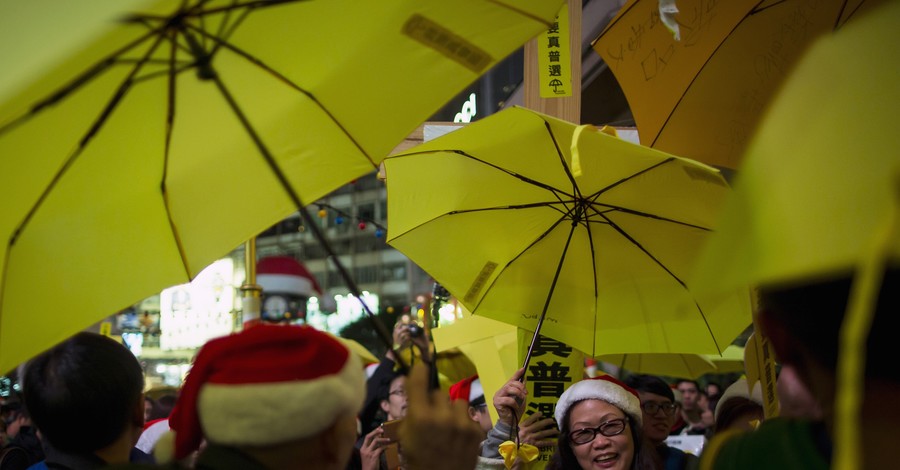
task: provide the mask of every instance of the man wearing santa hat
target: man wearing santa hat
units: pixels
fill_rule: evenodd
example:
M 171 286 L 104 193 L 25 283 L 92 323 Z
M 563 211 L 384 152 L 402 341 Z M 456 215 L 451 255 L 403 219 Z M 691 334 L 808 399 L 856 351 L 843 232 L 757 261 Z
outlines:
M 490 431 L 493 425 L 487 406 L 482 385 L 478 375 L 474 375 L 458 382 L 450 387 L 449 392 L 451 400 L 465 400 L 468 404 L 468 416 L 481 427 L 485 434 Z
M 185 382 L 170 421 L 173 433 L 157 444 L 156 453 L 160 461 L 168 454 L 179 460 L 189 458 L 206 442 L 195 463 L 195 468 L 216 470 L 293 469 L 343 470 L 351 457 L 356 436 L 356 418 L 365 397 L 365 377 L 359 358 L 335 338 L 308 326 L 261 324 L 232 335 L 211 340 L 201 349 Z M 410 457 L 411 469 L 472 468 L 475 463 L 480 436 L 476 427 L 467 420 L 462 410 L 440 401 L 426 391 L 427 375 L 420 367 L 412 370 L 410 400 L 417 402 L 415 418 L 406 420 L 400 432 L 414 444 Z M 430 448 L 432 439 L 442 443 L 441 449 Z

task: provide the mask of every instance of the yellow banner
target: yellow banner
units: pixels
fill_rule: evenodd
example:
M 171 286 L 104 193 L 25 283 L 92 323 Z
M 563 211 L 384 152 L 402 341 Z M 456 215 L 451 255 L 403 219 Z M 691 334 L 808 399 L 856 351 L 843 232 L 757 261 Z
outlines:
M 528 398 L 523 419 L 539 411 L 546 417 L 553 417 L 558 397 L 570 386 L 584 377 L 584 357 L 582 353 L 563 343 L 540 335 L 535 345 L 525 376 Z M 527 467 L 530 469 L 544 469 L 555 449 L 551 447 L 541 448 L 539 457 Z M 533 333 L 519 328 L 518 335 L 520 358 L 524 359 L 532 339 Z
M 755 385 L 761 387 L 764 404 L 764 414 L 767 419 L 777 416 L 779 412 L 779 406 L 776 389 L 776 367 L 774 351 L 768 339 L 758 328 L 749 338 L 745 347 L 745 367 L 748 387 L 751 391 Z
M 537 39 L 539 90 L 540 98 L 555 98 L 572 96 L 572 70 L 570 58 L 571 52 L 569 20 L 569 13 L 568 6 L 564 3 L 553 25 L 545 32 L 540 34 Z

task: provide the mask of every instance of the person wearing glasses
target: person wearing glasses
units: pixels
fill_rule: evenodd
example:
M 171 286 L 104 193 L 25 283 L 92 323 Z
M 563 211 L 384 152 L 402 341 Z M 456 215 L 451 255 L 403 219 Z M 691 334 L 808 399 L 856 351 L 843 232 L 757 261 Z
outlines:
M 613 470 L 655 469 L 652 451 L 644 444 L 643 429 L 643 417 L 638 392 L 613 377 L 605 375 L 575 383 L 562 394 L 556 405 L 555 417 L 560 429 L 560 437 L 557 443 L 557 450 L 546 469 L 580 469 L 584 470 L 598 468 Z
M 654 446 L 658 458 L 657 469 L 676 470 L 695 468 L 699 465 L 699 457 L 686 453 L 680 449 L 667 445 L 666 441 L 670 430 L 675 421 L 678 408 L 674 401 L 674 393 L 670 386 L 661 378 L 651 375 L 640 375 L 636 374 L 625 378 L 624 383 L 637 391 L 640 399 L 643 421 L 643 432 L 648 442 Z

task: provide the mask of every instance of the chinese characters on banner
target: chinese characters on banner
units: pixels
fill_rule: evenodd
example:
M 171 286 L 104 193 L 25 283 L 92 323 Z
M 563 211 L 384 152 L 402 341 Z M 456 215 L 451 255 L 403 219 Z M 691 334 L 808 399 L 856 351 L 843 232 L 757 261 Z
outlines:
M 584 372 L 584 357 L 582 353 L 563 343 L 547 337 L 539 336 L 534 348 L 528 369 L 525 373 L 526 385 L 528 393 L 528 401 L 523 419 L 539 411 L 546 417 L 553 417 L 557 401 L 562 392 L 576 382 L 582 379 Z M 520 357 L 524 358 L 532 338 L 532 333 L 526 330 L 518 329 Z M 542 448 L 538 460 L 529 469 L 544 468 L 554 451 L 554 447 Z
M 555 21 L 547 31 L 539 35 L 537 39 L 539 88 L 541 98 L 552 98 L 572 96 L 572 77 L 570 57 L 571 49 L 570 41 L 569 12 L 567 4 L 564 4 Z

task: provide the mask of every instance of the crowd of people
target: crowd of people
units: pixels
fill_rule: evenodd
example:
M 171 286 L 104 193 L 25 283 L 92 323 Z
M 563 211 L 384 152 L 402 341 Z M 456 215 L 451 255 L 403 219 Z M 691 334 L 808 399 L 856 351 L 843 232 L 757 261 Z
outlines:
M 395 348 L 387 352 L 380 363 L 367 369 L 357 356 L 332 337 L 306 326 L 258 325 L 233 335 L 213 340 L 201 349 L 172 409 L 165 406 L 175 395 L 153 400 L 144 396 L 142 368 L 129 350 L 109 337 L 83 332 L 30 361 L 22 371 L 22 401 L 3 406 L 6 440 L 0 470 L 19 469 L 169 468 L 236 469 L 328 468 L 353 470 L 469 468 L 476 469 L 532 468 L 539 449 L 554 448 L 548 469 L 700 469 L 700 454 L 670 445 L 670 436 L 700 436 L 712 443 L 720 435 L 739 436 L 715 447 L 716 460 L 755 444 L 743 434 L 761 429 L 765 420 L 760 385 L 751 389 L 743 377 L 721 390 L 714 381 L 702 389 L 695 380 L 667 380 L 653 375 L 627 374 L 622 380 L 603 374 L 576 382 L 559 397 L 553 417 L 537 412 L 526 416 L 527 389 L 521 368 L 488 401 L 478 376 L 469 377 L 451 386 L 448 394 L 433 386 L 433 351 L 426 335 L 411 337 L 407 322 L 397 322 L 394 329 Z M 810 437 L 828 440 L 822 409 L 792 364 L 783 365 L 777 386 L 785 414 L 774 421 L 804 422 Z M 411 373 L 397 362 L 398 350 L 415 348 Z M 155 424 L 165 425 L 149 444 L 145 440 Z M 499 419 L 493 423 L 487 406 L 493 406 Z M 827 460 L 828 447 L 820 455 Z

